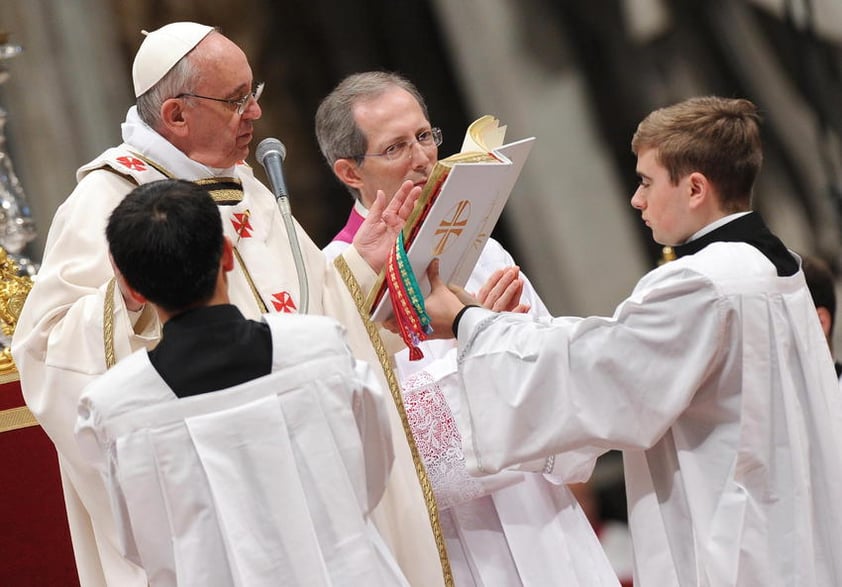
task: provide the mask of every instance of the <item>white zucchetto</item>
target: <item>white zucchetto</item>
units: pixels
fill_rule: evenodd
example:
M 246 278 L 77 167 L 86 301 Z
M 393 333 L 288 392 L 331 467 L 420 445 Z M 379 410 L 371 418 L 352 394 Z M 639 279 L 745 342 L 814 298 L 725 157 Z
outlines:
M 176 22 L 164 26 L 152 32 L 141 31 L 146 36 L 136 54 L 133 65 L 132 72 L 135 96 L 139 97 L 151 88 L 166 75 L 178 61 L 186 55 L 215 28 L 191 22 Z

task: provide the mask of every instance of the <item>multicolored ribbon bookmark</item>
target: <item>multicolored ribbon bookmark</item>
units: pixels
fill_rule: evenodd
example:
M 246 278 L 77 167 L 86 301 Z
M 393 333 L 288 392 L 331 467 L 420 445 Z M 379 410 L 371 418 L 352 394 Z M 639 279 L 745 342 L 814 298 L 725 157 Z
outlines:
M 423 297 L 405 251 L 403 233 L 401 232 L 396 240 L 395 246 L 390 252 L 386 266 L 386 280 L 390 298 L 399 328 L 401 337 L 409 349 L 409 356 L 412 361 L 423 358 L 423 353 L 418 345 L 432 333 L 430 319 L 425 310 Z

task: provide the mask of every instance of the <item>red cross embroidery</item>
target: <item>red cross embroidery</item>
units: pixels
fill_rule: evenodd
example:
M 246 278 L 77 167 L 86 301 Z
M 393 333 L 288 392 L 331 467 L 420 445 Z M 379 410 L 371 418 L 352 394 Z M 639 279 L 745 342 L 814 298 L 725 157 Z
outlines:
M 120 163 L 130 169 L 138 171 L 145 171 L 147 168 L 146 164 L 141 160 L 137 158 L 129 156 L 122 156 L 115 159 Z
M 286 290 L 272 295 L 272 303 L 276 311 L 287 313 L 293 313 L 297 311 L 297 307 L 293 301 L 291 295 Z
M 249 221 L 249 212 L 244 213 L 234 213 L 231 221 L 234 227 L 236 234 L 241 238 L 249 238 L 252 236 L 250 232 L 253 228 Z

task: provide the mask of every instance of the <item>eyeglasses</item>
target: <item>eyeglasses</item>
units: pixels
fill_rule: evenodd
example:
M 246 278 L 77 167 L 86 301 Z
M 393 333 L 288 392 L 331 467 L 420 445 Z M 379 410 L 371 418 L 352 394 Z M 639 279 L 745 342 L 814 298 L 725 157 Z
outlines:
M 392 161 L 400 160 L 409 156 L 411 152 L 412 147 L 416 142 L 424 148 L 438 147 L 442 144 L 443 136 L 441 129 L 437 127 L 433 127 L 416 135 L 414 140 L 403 140 L 395 143 L 389 146 L 383 151 L 379 153 L 362 154 L 347 158 L 351 158 L 361 160 L 367 157 L 383 157 L 387 160 Z
M 254 86 L 253 90 L 249 92 L 241 98 L 236 100 L 232 99 L 217 98 L 190 93 L 181 93 L 174 98 L 192 97 L 226 103 L 234 107 L 238 115 L 242 115 L 246 108 L 252 98 L 257 102 L 261 97 L 265 84 L 264 82 L 259 82 Z

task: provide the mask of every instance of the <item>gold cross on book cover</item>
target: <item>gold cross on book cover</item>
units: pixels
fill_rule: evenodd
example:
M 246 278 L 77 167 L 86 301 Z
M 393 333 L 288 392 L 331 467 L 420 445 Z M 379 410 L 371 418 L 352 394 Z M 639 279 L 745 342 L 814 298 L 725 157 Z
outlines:
M 425 272 L 431 260 L 437 256 L 440 260 L 440 275 L 444 282 L 462 286 L 466 284 L 484 246 L 499 218 L 534 143 L 534 137 L 503 145 L 506 128 L 493 116 L 485 115 L 469 126 L 460 152 L 437 162 L 403 230 L 404 241 L 408 258 L 423 295 L 427 295 L 431 289 Z M 376 322 L 388 319 L 393 313 L 384 273 L 381 273 L 367 300 L 371 318 Z

